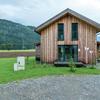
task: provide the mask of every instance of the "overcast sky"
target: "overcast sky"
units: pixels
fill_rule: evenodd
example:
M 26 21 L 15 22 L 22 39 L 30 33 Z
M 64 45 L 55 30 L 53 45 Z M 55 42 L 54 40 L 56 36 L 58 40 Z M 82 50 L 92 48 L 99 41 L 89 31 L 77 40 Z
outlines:
M 90 18 L 91 19 L 92 19 L 97 22 L 100 23 L 100 0 L 0 0 L 0 18 L 2 19 L 6 19 L 14 21 L 18 23 L 21 23 L 25 25 L 30 25 L 37 26 L 39 25 L 48 19 L 52 17 L 57 14 L 63 10 L 67 8 L 69 8 L 83 15 L 85 15 L 85 16 Z

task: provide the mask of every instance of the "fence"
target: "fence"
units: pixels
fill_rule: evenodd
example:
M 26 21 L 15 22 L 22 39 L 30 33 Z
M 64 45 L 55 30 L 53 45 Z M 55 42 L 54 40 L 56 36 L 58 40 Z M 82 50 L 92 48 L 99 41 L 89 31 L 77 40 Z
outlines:
M 0 52 L 0 58 L 10 58 L 20 56 L 28 57 L 29 56 L 35 56 L 35 51 L 31 52 L 33 51 L 29 52 Z

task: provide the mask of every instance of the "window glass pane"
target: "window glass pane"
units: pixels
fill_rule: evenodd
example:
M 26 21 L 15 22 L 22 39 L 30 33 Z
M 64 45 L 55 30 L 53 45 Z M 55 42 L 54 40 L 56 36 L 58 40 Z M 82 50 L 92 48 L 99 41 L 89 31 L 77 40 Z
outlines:
M 72 40 L 78 40 L 78 23 L 72 23 Z
M 65 24 L 62 23 L 58 24 L 58 40 L 64 40 L 64 25 Z

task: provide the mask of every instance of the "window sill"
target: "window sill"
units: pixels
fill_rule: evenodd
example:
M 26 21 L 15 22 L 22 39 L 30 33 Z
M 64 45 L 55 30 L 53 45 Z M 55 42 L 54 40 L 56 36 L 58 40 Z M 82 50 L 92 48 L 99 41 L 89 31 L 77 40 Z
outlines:
M 65 44 L 64 41 L 65 40 L 61 41 L 58 41 L 57 44 L 60 45 L 64 45 Z

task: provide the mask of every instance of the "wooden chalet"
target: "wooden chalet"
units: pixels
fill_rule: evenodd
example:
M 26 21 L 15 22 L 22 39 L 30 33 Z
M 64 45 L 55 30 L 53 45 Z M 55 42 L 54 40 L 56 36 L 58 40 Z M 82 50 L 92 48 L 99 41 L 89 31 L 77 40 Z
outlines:
M 74 62 L 79 62 L 87 64 L 90 64 L 96 61 L 97 54 L 97 50 L 96 33 L 99 32 L 100 32 L 100 24 L 99 24 L 92 20 L 88 18 L 87 18 L 80 14 L 70 9 L 66 9 L 57 15 L 47 21 L 36 28 L 36 30 L 41 36 L 41 41 L 39 47 L 40 45 L 40 58 L 41 62 L 49 63 L 53 63 L 60 62 L 60 63 L 69 62 L 71 58 L 72 58 Z

